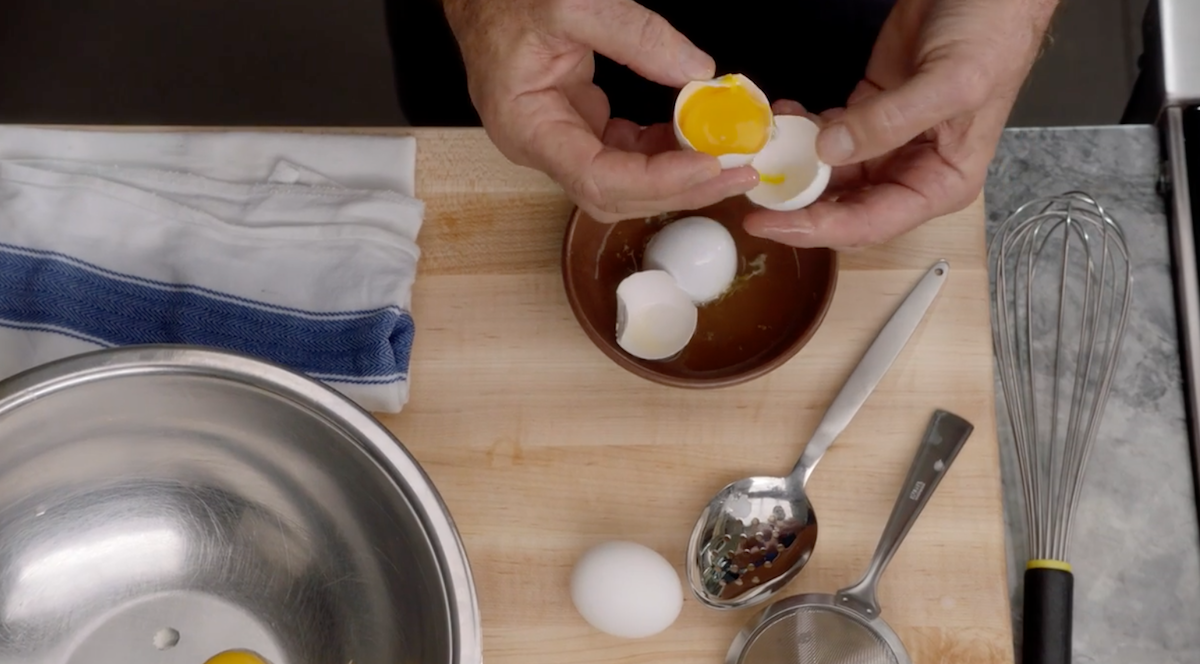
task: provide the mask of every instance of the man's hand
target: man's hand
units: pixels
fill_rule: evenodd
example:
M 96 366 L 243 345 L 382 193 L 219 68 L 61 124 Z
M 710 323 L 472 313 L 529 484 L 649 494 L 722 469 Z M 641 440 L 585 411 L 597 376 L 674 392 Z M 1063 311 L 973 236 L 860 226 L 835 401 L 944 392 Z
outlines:
M 626 120 L 611 119 L 607 95 L 592 83 L 596 51 L 656 82 L 680 88 L 690 80 L 712 78 L 715 68 L 713 61 L 668 24 L 665 19 L 630 0 L 445 0 L 446 14 L 463 54 L 471 97 L 491 140 L 510 161 L 548 173 L 586 213 L 605 222 L 683 209 L 703 207 L 749 190 L 758 182 L 758 174 L 749 167 L 722 171 L 715 157 L 678 148 L 670 124 L 642 128 Z
M 829 189 L 821 201 L 796 212 L 755 211 L 744 222 L 749 233 L 799 247 L 855 248 L 887 241 L 931 219 L 967 207 L 982 190 L 988 166 L 1017 95 L 1037 55 L 1057 0 L 900 0 L 882 28 L 865 75 L 845 107 L 821 114 L 818 151 L 822 159 L 835 167 Z M 784 101 L 774 106 L 779 113 L 804 113 L 797 103 Z

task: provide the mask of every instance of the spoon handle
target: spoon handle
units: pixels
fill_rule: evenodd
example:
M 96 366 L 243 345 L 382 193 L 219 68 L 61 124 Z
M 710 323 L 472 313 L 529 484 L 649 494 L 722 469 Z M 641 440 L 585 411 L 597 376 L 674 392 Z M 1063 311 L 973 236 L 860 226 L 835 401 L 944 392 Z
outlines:
M 920 323 L 946 280 L 949 268 L 948 261 L 938 260 L 917 284 L 881 330 L 826 412 L 790 476 L 804 484 L 815 467 L 837 437 L 844 430 L 897 358 Z
M 932 417 L 899 494 L 867 571 L 856 584 L 838 592 L 839 603 L 854 604 L 853 608 L 863 611 L 872 618 L 880 613 L 876 590 L 879 578 L 927 503 L 946 472 L 973 432 L 973 424 L 954 414 L 943 410 L 937 410 Z

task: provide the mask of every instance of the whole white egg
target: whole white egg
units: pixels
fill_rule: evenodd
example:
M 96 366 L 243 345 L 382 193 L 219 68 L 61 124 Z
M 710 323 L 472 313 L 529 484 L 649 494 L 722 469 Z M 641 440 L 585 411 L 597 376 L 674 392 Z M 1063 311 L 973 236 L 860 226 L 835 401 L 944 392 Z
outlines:
M 585 552 L 576 563 L 571 578 L 571 596 L 576 609 L 587 622 L 600 631 L 622 638 L 645 638 L 662 632 L 674 623 L 681 611 L 683 602 L 682 584 L 675 569 L 666 559 L 649 547 L 629 541 L 610 541 L 595 546 Z
M 738 266 L 737 249 L 733 237 L 723 225 L 712 219 L 699 216 L 691 216 L 676 220 L 657 232 L 648 243 L 643 259 L 644 269 L 666 271 L 697 305 L 702 305 L 718 298 L 729 288 L 736 276 Z

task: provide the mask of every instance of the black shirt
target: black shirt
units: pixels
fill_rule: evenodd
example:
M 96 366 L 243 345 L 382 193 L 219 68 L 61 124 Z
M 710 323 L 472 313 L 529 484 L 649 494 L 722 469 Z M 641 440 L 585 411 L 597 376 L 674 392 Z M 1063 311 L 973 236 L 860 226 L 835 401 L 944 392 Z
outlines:
M 643 0 L 642 4 L 664 16 L 672 25 L 715 59 L 718 73 L 742 73 L 757 83 L 771 99 L 791 98 L 815 112 L 843 105 L 864 72 L 874 41 L 895 0 L 797 0 L 725 2 L 717 3 L 692 0 Z M 479 126 L 479 121 L 466 92 L 466 81 L 456 43 L 445 21 L 439 0 L 387 0 L 399 98 L 408 120 L 415 126 Z M 595 81 L 608 95 L 614 117 L 622 117 L 643 124 L 669 121 L 676 91 L 649 81 L 599 55 Z

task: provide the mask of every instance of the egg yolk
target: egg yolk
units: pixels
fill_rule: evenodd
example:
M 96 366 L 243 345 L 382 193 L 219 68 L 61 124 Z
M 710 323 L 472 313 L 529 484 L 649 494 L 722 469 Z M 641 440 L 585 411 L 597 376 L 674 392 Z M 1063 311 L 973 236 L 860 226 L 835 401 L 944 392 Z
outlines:
M 265 660 L 251 652 L 244 650 L 227 650 L 216 655 L 206 661 L 205 664 L 268 664 Z
M 748 154 L 756 153 L 765 146 L 769 138 L 771 119 L 769 107 L 753 96 L 750 90 L 730 77 L 726 77 L 717 85 L 704 86 L 697 90 L 685 101 L 680 110 L 679 125 L 680 131 L 695 150 L 716 156 L 729 153 Z

